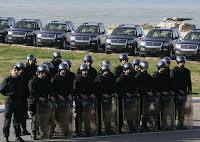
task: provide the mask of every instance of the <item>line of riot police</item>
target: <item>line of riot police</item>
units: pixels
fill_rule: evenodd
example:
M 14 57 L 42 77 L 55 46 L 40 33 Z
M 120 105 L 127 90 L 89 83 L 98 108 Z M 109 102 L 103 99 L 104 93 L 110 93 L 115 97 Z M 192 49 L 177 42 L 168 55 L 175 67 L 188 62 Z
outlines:
M 115 68 L 113 74 L 111 71 L 111 62 L 108 60 L 103 60 L 101 69 L 97 72 L 92 66 L 94 60 L 92 56 L 88 55 L 84 57 L 84 62 L 77 70 L 76 75 L 69 70 L 73 63 L 69 60 L 61 61 L 62 53 L 58 51 L 53 53 L 53 60 L 50 62 L 45 62 L 39 66 L 35 65 L 37 64 L 35 55 L 31 54 L 27 56 L 28 63 L 26 65 L 21 62 L 17 64 L 18 68 L 23 70 L 21 74 L 28 85 L 30 95 L 28 104 L 32 119 L 31 128 L 32 131 L 31 136 L 34 140 L 43 138 L 64 137 L 72 137 L 75 135 L 82 136 L 109 135 L 125 133 L 130 133 L 154 131 L 161 130 L 192 129 L 192 105 L 191 101 L 192 87 L 190 75 L 190 71 L 184 67 L 186 60 L 185 56 L 178 56 L 176 60 L 178 65 L 171 70 L 169 68 L 171 61 L 170 57 L 164 57 L 157 65 L 157 69 L 152 76 L 148 74 L 148 69 L 150 65 L 147 61 L 142 61 L 135 59 L 132 63 L 128 61 L 129 57 L 126 53 L 122 53 L 119 58 L 121 64 Z M 24 134 L 29 134 L 26 129 L 26 123 L 27 109 L 26 109 L 22 120 Z

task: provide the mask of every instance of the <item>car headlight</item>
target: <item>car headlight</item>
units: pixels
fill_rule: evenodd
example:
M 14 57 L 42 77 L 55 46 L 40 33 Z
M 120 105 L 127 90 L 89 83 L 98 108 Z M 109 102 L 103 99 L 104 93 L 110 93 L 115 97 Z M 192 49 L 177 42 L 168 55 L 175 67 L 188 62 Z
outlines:
M 92 37 L 91 40 L 98 40 L 98 37 Z
M 27 36 L 29 36 L 33 35 L 33 32 L 29 32 L 28 31 Z
M 71 36 L 71 41 L 75 41 L 75 36 Z
M 42 36 L 42 34 L 37 34 L 37 38 L 41 38 Z
M 181 49 L 181 45 L 179 44 L 176 45 L 176 50 L 180 50 Z
M 168 47 L 169 46 L 169 42 L 164 42 L 163 45 L 164 47 Z
M 106 43 L 110 44 L 111 43 L 111 39 L 106 39 Z
M 134 40 L 128 40 L 129 45 L 130 44 L 133 44 L 134 42 Z
M 145 46 L 146 42 L 145 44 L 145 41 L 141 41 L 140 46 Z
M 12 31 L 8 31 L 8 35 L 12 35 Z
M 62 38 L 62 34 L 57 34 L 57 38 Z

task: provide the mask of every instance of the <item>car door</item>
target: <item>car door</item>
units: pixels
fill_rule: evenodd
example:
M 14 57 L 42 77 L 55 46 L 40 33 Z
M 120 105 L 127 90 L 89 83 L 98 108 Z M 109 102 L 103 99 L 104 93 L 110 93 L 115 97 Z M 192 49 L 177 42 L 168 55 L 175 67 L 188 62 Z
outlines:
M 100 32 L 101 36 L 101 44 L 104 45 L 105 45 L 106 37 L 107 37 L 107 33 L 104 27 L 102 25 L 100 29 L 101 29 L 101 34 Z
M 142 40 L 142 35 L 143 35 L 142 31 L 138 28 L 136 28 L 136 33 L 137 31 L 136 35 L 137 49 L 140 49 L 140 44 Z

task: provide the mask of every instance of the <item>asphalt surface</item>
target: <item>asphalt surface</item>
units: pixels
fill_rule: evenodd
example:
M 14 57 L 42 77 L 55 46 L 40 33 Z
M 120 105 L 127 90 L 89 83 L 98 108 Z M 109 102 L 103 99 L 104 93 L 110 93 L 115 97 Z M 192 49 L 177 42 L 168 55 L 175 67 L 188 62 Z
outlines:
M 62 139 L 58 139 L 44 140 L 41 141 L 51 142 L 53 141 L 58 142 L 200 142 L 200 98 L 195 98 L 193 101 L 193 129 L 191 130 L 187 130 L 171 131 L 163 132 L 165 131 L 155 132 L 143 133 L 120 135 L 106 136 L 86 137 L 82 138 Z M 2 130 L 3 128 L 3 120 L 4 122 L 3 112 L 1 112 L 0 115 L 0 142 L 4 142 Z M 14 141 L 15 139 L 13 127 L 12 123 L 10 129 L 10 135 L 9 139 L 10 141 Z M 30 136 L 22 136 L 22 138 L 28 142 L 33 142 Z M 31 119 L 27 119 L 27 129 L 30 133 L 30 125 Z M 3 110 L 3 105 L 2 107 L 1 105 L 0 110 Z M 42 140 L 37 140 L 37 142 L 42 142 L 40 141 Z

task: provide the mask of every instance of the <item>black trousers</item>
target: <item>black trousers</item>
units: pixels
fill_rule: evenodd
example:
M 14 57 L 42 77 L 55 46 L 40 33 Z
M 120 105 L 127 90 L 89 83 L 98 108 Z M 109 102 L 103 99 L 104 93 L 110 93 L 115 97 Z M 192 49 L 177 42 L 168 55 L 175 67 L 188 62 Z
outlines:
M 23 101 L 20 103 L 16 100 L 12 98 L 6 97 L 5 101 L 5 105 L 4 118 L 5 118 L 4 120 L 3 133 L 4 137 L 9 137 L 11 120 L 11 119 L 13 115 L 13 124 L 15 132 L 15 136 L 18 137 L 19 137 L 21 133 L 20 124 L 22 121 L 24 114 L 23 116 L 24 112 L 23 110 L 24 108 Z M 17 102 L 19 103 L 16 103 Z

